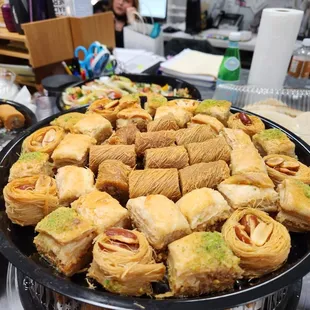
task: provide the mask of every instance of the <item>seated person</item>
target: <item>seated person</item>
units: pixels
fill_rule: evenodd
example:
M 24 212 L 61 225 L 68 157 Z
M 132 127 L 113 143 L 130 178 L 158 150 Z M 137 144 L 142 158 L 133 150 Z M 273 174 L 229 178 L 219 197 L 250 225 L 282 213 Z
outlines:
M 135 19 L 135 13 L 139 8 L 139 0 L 99 0 L 94 6 L 94 13 L 98 13 L 112 10 L 111 11 L 114 13 L 115 19 L 115 29 L 116 47 L 124 47 L 124 40 L 123 29 L 126 25 L 134 23 Z

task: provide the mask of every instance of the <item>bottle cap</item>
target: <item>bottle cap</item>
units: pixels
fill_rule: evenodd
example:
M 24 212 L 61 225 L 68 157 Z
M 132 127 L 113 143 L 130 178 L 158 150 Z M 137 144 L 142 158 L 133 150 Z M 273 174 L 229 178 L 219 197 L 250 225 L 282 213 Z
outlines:
M 302 45 L 305 46 L 309 47 L 310 45 L 310 40 L 308 37 L 306 40 L 305 38 L 302 42 Z
M 229 35 L 229 40 L 232 41 L 240 41 L 241 39 L 241 33 L 239 32 L 231 32 Z

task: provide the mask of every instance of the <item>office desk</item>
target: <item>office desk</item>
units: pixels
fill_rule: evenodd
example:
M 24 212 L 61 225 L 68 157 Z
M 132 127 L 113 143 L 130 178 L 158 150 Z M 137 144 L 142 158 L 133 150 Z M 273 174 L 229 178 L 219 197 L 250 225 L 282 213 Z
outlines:
M 178 24 L 168 25 L 168 24 L 163 26 L 163 30 L 164 29 L 169 26 L 171 26 L 174 28 L 180 29 L 180 31 L 173 33 L 167 33 L 163 32 L 163 37 L 166 42 L 172 40 L 170 39 L 179 38 L 186 39 L 205 40 L 207 39 L 211 44 L 213 46 L 217 48 L 221 48 L 226 49 L 228 46 L 228 40 L 212 39 L 208 38 L 209 34 L 220 32 L 218 29 L 211 29 L 205 30 L 196 35 L 192 35 L 184 32 L 185 30 L 185 23 L 180 23 Z M 252 34 L 252 38 L 248 41 L 243 41 L 239 42 L 239 49 L 242 51 L 248 51 L 252 52 L 254 51 L 257 39 L 257 34 Z M 301 46 L 301 41 L 296 41 L 295 49 Z

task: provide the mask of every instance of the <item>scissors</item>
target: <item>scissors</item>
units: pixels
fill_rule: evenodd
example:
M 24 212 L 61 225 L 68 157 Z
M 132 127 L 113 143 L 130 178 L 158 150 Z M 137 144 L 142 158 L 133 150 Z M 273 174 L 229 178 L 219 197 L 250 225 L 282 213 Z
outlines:
M 100 74 L 109 60 L 109 54 L 107 55 L 105 46 L 102 45 L 98 42 L 93 42 L 89 47 L 87 50 L 84 46 L 78 46 L 75 50 L 74 55 L 75 57 L 79 57 L 79 53 L 82 52 L 83 54 L 83 59 L 79 61 L 80 67 L 86 71 L 91 78 L 94 75 L 100 75 Z M 92 64 L 94 60 L 96 60 L 95 64 L 99 63 L 100 65 L 96 66 L 98 65 L 93 66 Z M 99 58 L 97 56 L 101 55 Z

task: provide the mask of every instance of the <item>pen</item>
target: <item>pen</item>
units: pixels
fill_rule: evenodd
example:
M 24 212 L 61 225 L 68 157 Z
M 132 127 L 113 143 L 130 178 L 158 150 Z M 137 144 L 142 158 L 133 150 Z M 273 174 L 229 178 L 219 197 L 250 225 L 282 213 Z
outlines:
M 65 62 L 63 61 L 62 60 L 62 64 L 66 72 L 70 75 L 72 75 L 72 73 Z

